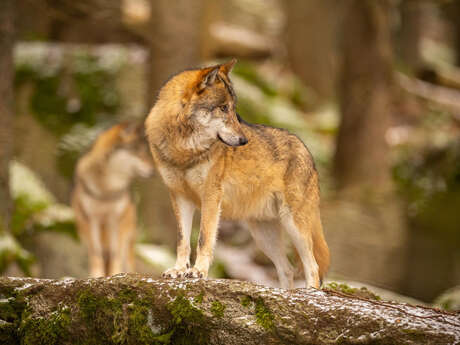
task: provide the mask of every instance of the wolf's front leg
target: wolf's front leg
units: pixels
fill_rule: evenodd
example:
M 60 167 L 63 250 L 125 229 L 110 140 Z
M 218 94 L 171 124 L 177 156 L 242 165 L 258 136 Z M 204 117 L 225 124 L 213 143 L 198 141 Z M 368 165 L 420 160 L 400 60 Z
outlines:
M 90 220 L 89 228 L 90 232 L 90 239 L 88 243 L 89 259 L 89 271 L 90 277 L 102 277 L 106 275 L 105 269 L 105 265 L 103 257 L 103 252 L 101 238 L 101 230 L 100 223 L 94 220 Z
M 165 271 L 162 277 L 173 278 L 186 276 L 185 274 L 190 265 L 190 237 L 192 226 L 193 216 L 195 208 L 193 203 L 182 196 L 171 193 L 171 199 L 178 226 L 177 239 L 177 254 L 176 263 L 174 267 Z
M 201 219 L 199 239 L 198 244 L 196 261 L 194 267 L 187 272 L 187 277 L 207 278 L 209 267 L 212 261 L 214 248 L 216 240 L 220 215 L 221 199 L 221 195 L 220 191 L 214 191 L 213 195 L 208 195 L 202 204 Z

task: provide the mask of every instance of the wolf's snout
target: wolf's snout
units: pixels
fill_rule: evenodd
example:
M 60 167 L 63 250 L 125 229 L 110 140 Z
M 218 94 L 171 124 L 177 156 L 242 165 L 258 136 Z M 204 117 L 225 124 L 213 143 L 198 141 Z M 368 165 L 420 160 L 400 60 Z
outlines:
M 245 137 L 240 137 L 239 140 L 239 146 L 242 146 L 247 144 L 248 143 L 248 139 Z

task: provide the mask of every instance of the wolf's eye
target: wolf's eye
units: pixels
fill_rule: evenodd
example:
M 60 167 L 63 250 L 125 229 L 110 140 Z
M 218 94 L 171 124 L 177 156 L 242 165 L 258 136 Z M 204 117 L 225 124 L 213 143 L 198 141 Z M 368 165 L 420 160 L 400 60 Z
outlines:
M 226 105 L 222 105 L 219 107 L 222 112 L 227 112 L 229 108 L 228 109 L 228 105 L 224 104 Z

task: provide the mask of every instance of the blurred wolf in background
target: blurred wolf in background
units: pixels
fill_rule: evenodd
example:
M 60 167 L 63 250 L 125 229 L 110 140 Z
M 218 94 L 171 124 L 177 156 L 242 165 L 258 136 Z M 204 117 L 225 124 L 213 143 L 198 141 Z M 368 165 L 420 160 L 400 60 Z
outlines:
M 329 262 L 329 250 L 324 238 L 320 217 L 318 177 L 311 154 L 299 139 L 285 130 L 266 126 L 246 123 L 236 113 L 236 96 L 228 75 L 236 61 L 232 60 L 228 63 L 201 69 L 187 70 L 172 77 L 161 89 L 157 100 L 146 120 L 146 132 L 156 167 L 169 189 L 173 208 L 178 224 L 177 260 L 175 266 L 164 273 L 164 277 L 206 277 L 212 258 L 220 216 L 232 220 L 246 221 L 258 246 L 273 262 L 276 267 L 281 287 L 293 288 L 293 270 L 287 258 L 283 241 L 283 232 L 288 233 L 302 261 L 307 287 L 318 287 L 328 268 Z M 201 208 L 201 222 L 196 261 L 194 267 L 190 268 L 190 238 L 193 214 L 196 207 Z
M 153 173 L 153 162 L 149 151 L 142 124 L 134 123 L 122 123 L 114 126 L 102 133 L 97 139 L 89 152 L 80 158 L 76 167 L 75 186 L 72 197 L 72 206 L 74 210 L 79 235 L 88 248 L 90 276 L 95 277 L 105 276 L 128 271 L 134 271 L 134 247 L 136 223 L 136 211 L 135 206 L 131 198 L 129 188 L 132 181 L 136 176 L 147 177 Z

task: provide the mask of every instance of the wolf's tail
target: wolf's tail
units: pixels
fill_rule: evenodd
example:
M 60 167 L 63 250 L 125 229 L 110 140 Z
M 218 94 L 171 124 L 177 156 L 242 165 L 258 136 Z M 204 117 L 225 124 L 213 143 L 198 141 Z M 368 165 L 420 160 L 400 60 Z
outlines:
M 329 268 L 330 260 L 330 255 L 328 246 L 325 240 L 322 228 L 321 222 L 319 219 L 319 225 L 314 228 L 312 232 L 313 242 L 313 248 L 314 256 L 319 268 L 319 276 L 321 284 Z
M 316 261 L 318 265 L 320 283 L 321 285 L 325 276 L 328 271 L 330 262 L 330 254 L 329 249 L 324 237 L 320 216 L 318 212 L 311 231 L 313 243 L 313 253 Z M 304 276 L 304 270 L 301 258 L 297 250 L 294 250 L 295 256 L 294 262 L 295 272 L 295 276 Z

